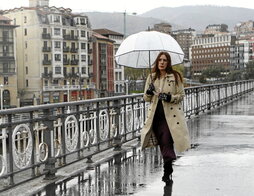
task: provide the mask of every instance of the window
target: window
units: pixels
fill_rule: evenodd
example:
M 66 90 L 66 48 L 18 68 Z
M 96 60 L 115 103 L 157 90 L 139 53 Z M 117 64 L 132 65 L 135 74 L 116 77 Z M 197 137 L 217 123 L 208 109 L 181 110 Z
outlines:
M 86 23 L 86 19 L 84 18 L 80 18 L 80 23 L 83 25 L 87 24 Z
M 82 74 L 86 74 L 86 68 L 84 67 L 82 67 Z
M 60 16 L 58 15 L 54 15 L 54 22 L 60 22 Z
M 61 74 L 61 67 L 55 67 L 55 74 Z
M 47 32 L 47 28 L 43 28 L 43 34 L 46 34 Z
M 81 31 L 81 37 L 86 37 L 86 31 Z
M 59 41 L 55 41 L 55 48 L 61 48 L 61 42 Z
M 44 54 L 44 60 L 48 60 L 48 54 Z
M 28 44 L 26 40 L 25 42 L 25 48 L 27 49 L 28 48 Z
M 26 69 L 24 70 L 26 70 L 26 74 L 28 74 L 28 67 L 26 65 Z
M 55 85 L 59 84 L 58 83 L 58 80 L 56 79 L 55 79 L 51 82 Z
M 47 48 L 47 41 L 44 41 L 43 47 L 46 48 Z
M 8 73 L 9 71 L 9 64 L 7 63 L 3 63 L 3 73 Z
M 48 67 L 44 67 L 44 74 L 48 74 Z
M 67 68 L 65 66 L 63 69 L 63 74 L 66 75 L 67 75 Z
M 26 87 L 30 86 L 29 85 L 29 82 L 27 78 L 26 83 Z
M 63 56 L 63 61 L 67 61 L 67 55 L 65 53 Z
M 24 16 L 24 23 L 27 23 L 27 18 L 28 17 Z
M 25 37 L 27 34 L 27 29 L 25 27 L 24 32 Z
M 55 54 L 55 61 L 61 61 L 61 54 Z
M 86 62 L 86 55 L 81 55 L 81 60 L 82 62 Z
M 60 35 L 61 34 L 60 29 L 61 28 L 54 28 L 54 35 Z
M 4 77 L 4 85 L 8 85 L 9 84 L 8 81 L 8 77 Z
M 81 49 L 86 49 L 86 43 L 81 43 Z
M 44 86 L 48 86 L 48 80 L 45 80 L 44 82 Z
M 73 75 L 74 73 L 75 75 L 75 68 L 73 66 L 71 70 Z

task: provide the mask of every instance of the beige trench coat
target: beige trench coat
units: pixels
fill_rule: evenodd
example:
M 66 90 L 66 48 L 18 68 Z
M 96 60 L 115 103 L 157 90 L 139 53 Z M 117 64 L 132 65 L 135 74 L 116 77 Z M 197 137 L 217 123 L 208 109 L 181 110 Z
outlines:
M 173 74 L 167 74 L 163 79 L 155 79 L 154 84 L 156 92 L 168 93 L 170 92 L 172 96 L 171 101 L 169 102 L 162 101 L 163 106 L 166 119 L 168 126 L 172 136 L 174 142 L 174 146 L 177 152 L 182 152 L 190 148 L 190 143 L 189 134 L 184 114 L 183 108 L 181 103 L 183 99 L 184 95 L 184 89 L 183 85 L 180 80 L 176 86 L 175 82 L 175 78 Z M 152 146 L 149 140 L 153 132 L 152 128 L 152 124 L 154 116 L 158 101 L 158 95 L 148 95 L 144 93 L 144 100 L 151 103 L 148 110 L 148 114 L 144 125 L 141 131 L 141 145 L 142 149 Z M 151 83 L 151 79 L 150 74 L 147 79 L 144 92 L 148 89 L 149 84 Z

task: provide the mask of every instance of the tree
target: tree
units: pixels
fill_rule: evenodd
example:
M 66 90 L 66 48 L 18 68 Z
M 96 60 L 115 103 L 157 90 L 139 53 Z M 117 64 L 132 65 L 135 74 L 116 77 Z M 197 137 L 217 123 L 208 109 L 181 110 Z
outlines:
M 254 79 L 254 61 L 249 61 L 246 65 L 246 70 L 244 76 L 245 79 Z

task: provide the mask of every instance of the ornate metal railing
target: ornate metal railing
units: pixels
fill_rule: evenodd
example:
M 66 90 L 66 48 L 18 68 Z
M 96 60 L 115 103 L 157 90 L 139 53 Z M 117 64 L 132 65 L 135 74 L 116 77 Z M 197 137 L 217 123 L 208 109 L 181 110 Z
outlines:
M 0 111 L 1 122 L 0 125 L 0 192 L 13 186 L 44 175 L 46 179 L 54 179 L 58 169 L 84 159 L 89 163 L 93 163 L 93 156 L 109 149 L 120 150 L 122 144 L 139 138 L 141 129 L 144 123 L 149 104 L 144 102 L 142 98 L 143 94 L 136 94 L 132 95 L 104 98 L 65 103 L 51 104 L 19 108 Z M 254 80 L 243 81 L 187 88 L 185 90 L 186 95 L 183 104 L 186 116 L 189 117 L 222 105 L 240 97 L 244 94 L 254 90 Z

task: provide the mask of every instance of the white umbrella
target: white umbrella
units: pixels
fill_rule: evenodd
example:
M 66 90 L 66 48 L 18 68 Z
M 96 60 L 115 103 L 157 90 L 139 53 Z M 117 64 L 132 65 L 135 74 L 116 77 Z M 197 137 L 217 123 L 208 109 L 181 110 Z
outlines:
M 144 31 L 128 36 L 121 44 L 115 56 L 116 58 L 116 64 L 136 68 L 147 68 L 151 67 L 151 63 L 153 63 L 158 55 L 161 51 L 165 51 L 169 53 L 171 57 L 172 65 L 179 64 L 183 62 L 184 54 L 181 48 L 177 42 L 174 38 L 167 34 L 154 31 Z

